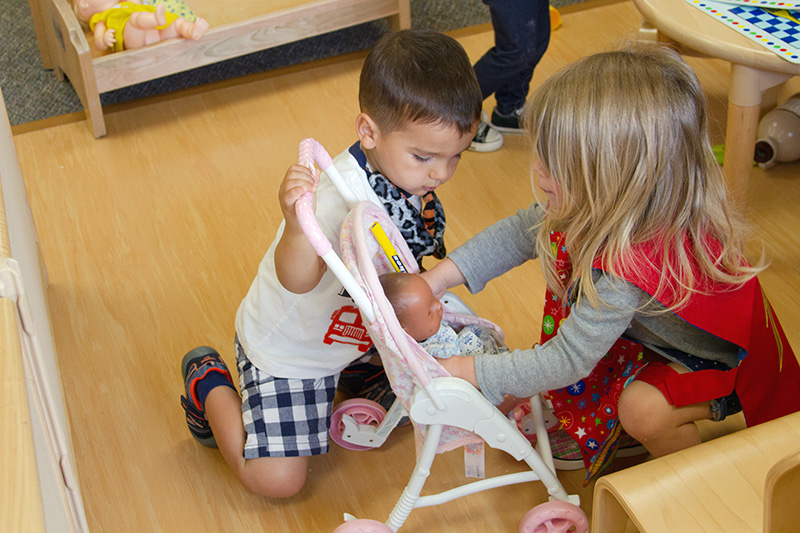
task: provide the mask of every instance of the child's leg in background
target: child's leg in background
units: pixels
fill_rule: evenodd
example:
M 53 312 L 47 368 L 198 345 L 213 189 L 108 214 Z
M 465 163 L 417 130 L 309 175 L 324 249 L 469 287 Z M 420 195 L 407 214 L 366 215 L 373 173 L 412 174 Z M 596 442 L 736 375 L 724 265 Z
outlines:
M 495 37 L 495 45 L 476 62 L 474 68 L 484 99 L 494 93 L 497 102 L 496 111 L 503 115 L 510 115 L 523 106 L 529 91 L 529 86 L 536 66 L 548 47 L 551 29 L 550 24 L 549 3 L 543 0 L 530 0 L 523 2 L 515 0 L 482 0 L 489 5 Z

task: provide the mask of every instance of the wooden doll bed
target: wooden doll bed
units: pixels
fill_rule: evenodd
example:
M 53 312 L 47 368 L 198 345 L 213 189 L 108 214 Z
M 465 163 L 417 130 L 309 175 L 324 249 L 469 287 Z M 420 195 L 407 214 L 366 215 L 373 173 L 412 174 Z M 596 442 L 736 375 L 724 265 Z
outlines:
M 91 125 L 95 137 L 105 136 L 106 131 L 100 99 L 100 94 L 236 57 L 386 17 L 393 30 L 410 27 L 409 0 L 274 0 L 267 2 L 256 0 L 187 0 L 187 5 L 198 15 L 208 20 L 211 26 L 203 38 L 197 41 L 173 39 L 135 50 L 104 54 L 97 51 L 76 17 L 68 0 L 29 0 L 44 68 L 53 69 L 59 79 L 68 78 L 77 92 Z

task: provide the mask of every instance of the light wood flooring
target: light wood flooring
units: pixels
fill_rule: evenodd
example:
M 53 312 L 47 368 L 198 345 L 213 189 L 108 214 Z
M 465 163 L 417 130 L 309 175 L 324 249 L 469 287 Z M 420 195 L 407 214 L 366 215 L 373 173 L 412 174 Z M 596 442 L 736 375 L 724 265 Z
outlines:
M 74 122 L 14 135 L 49 274 L 49 300 L 78 473 L 90 527 L 94 531 L 199 531 L 328 532 L 340 523 L 344 512 L 382 521 L 388 517 L 415 463 L 411 429 L 398 429 L 380 450 L 356 453 L 333 446 L 330 454 L 311 460 L 309 482 L 299 496 L 287 502 L 254 497 L 231 475 L 218 452 L 201 446 L 190 437 L 179 402 L 182 391 L 179 362 L 186 350 L 205 344 L 216 347 L 228 362 L 233 362 L 233 318 L 281 219 L 276 190 L 287 166 L 296 161 L 298 141 L 313 135 L 334 155 L 353 143 L 358 74 L 364 54 L 355 54 L 340 60 L 324 61 L 106 110 L 109 136 L 95 140 L 85 122 Z M 800 211 L 800 165 L 788 164 L 765 171 L 755 167 L 748 199 L 755 240 L 762 239 L 773 266 L 761 278 L 793 345 L 800 346 Z M 448 215 L 447 245 L 451 249 L 487 225 L 532 201 L 527 142 L 521 137 L 507 136 L 504 148 L 491 154 L 466 153 L 453 180 L 439 191 Z M 497 489 L 434 508 L 413 511 L 402 532 L 515 532 L 522 515 L 547 497 L 540 483 Z M 534 87 L 560 67 L 584 55 L 607 48 L 637 30 L 641 18 L 631 2 L 601 2 L 563 10 L 563 27 L 553 33 L 551 44 L 533 79 Z M 526 265 L 495 281 L 479 295 L 460 293 L 477 312 L 503 325 L 510 347 L 529 347 L 538 337 L 544 285 L 537 264 Z M 717 60 L 690 58 L 711 100 L 715 143 L 723 140 L 729 67 Z M 432 492 L 463 482 L 463 453 L 454 451 L 437 458 L 426 492 Z M 490 25 L 454 33 L 475 61 L 493 43 Z M 559 474 L 568 491 L 580 493 L 584 510 L 591 515 L 592 484 L 583 489 L 581 471 Z M 488 450 L 488 476 L 522 469 L 510 456 Z

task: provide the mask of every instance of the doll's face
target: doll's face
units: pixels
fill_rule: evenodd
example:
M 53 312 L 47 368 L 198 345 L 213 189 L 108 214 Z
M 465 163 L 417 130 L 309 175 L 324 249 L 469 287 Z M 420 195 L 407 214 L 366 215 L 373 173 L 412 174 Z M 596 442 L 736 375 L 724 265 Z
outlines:
M 433 294 L 429 285 L 424 279 L 417 275 L 408 275 L 403 290 L 403 304 L 399 309 L 397 316 L 398 320 L 409 335 L 418 341 L 422 341 L 434 335 L 440 327 L 443 313 L 442 303 Z
M 119 2 L 119 0 L 77 0 L 78 13 L 83 20 L 88 21 L 94 14 L 108 10 Z

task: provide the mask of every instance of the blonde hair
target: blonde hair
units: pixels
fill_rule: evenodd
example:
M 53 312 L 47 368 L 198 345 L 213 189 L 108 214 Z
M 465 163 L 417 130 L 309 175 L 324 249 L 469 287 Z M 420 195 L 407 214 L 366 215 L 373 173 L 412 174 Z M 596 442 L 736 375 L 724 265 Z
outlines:
M 708 131 L 707 105 L 700 84 L 690 67 L 674 52 L 660 45 L 627 45 L 624 49 L 587 56 L 550 77 L 531 97 L 524 122 L 533 141 L 533 153 L 559 186 L 558 200 L 538 229 L 537 246 L 548 286 L 562 297 L 574 286 L 577 298 L 587 297 L 594 307 L 600 301 L 591 273 L 597 259 L 613 275 L 642 273 L 653 265 L 631 264 L 623 259 L 639 244 L 654 243 L 654 253 L 664 258 L 659 285 L 654 297 L 669 309 L 681 308 L 695 292 L 706 292 L 714 283 L 736 289 L 763 270 L 763 260 L 756 267 L 746 264 L 743 254 L 744 225 L 727 198 L 723 174 L 712 152 Z M 563 231 L 573 269 L 570 279 L 559 281 L 550 243 L 550 231 Z

